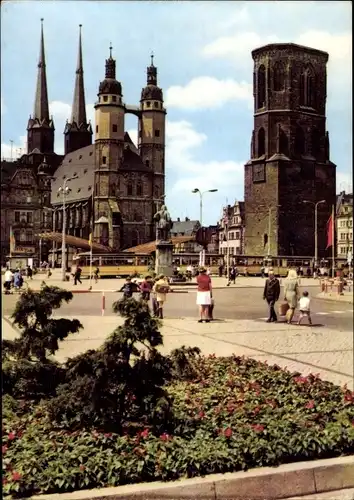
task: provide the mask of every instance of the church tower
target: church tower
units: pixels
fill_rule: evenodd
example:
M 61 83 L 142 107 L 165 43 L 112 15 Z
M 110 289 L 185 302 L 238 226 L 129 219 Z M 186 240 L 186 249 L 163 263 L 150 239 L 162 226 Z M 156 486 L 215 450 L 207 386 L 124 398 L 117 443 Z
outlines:
M 122 99 L 122 87 L 120 82 L 116 80 L 116 62 L 112 57 L 112 47 L 110 47 L 110 57 L 106 60 L 105 79 L 99 84 L 98 100 L 95 105 L 95 176 L 94 199 L 94 241 L 117 250 L 121 246 L 122 220 L 117 201 L 118 191 L 118 172 L 122 162 L 124 147 L 124 128 L 125 108 Z
M 153 197 L 155 201 L 160 198 L 165 194 L 165 132 L 166 110 L 163 105 L 163 94 L 162 89 L 157 86 L 157 69 L 154 65 L 154 56 L 151 54 L 151 63 L 147 70 L 147 84 L 142 90 L 140 104 L 141 117 L 139 121 L 138 139 L 139 153 L 143 162 L 146 166 L 150 167 L 153 173 Z
M 29 154 L 35 149 L 44 154 L 49 154 L 54 152 L 54 131 L 55 131 L 53 119 L 49 115 L 49 107 L 46 72 L 46 71 L 43 25 L 43 19 L 41 19 L 41 29 L 40 50 L 38 66 L 37 85 L 36 90 L 33 116 L 30 116 L 27 128 L 27 153 Z
M 264 256 L 269 253 L 273 256 L 314 256 L 315 202 L 326 200 L 318 206 L 318 242 L 319 256 L 323 255 L 326 244 L 326 224 L 331 212 L 331 207 L 335 202 L 335 165 L 330 161 L 329 136 L 326 130 L 326 68 L 328 53 L 290 43 L 286 44 L 271 44 L 252 51 L 254 63 L 254 127 L 251 144 L 251 157 L 245 166 L 245 251 L 247 255 Z
M 91 123 L 87 123 L 86 113 L 83 71 L 82 45 L 81 32 L 82 25 L 79 25 L 79 43 L 74 95 L 72 110 L 71 121 L 66 123 L 64 132 L 65 140 L 65 155 L 92 144 L 92 130 Z

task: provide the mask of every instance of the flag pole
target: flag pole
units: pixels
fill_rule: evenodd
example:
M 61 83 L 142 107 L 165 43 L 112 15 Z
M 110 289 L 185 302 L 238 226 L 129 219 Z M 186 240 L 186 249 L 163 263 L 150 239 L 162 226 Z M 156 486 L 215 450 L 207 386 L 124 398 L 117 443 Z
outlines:
M 335 238 L 334 240 L 335 234 L 335 220 L 334 216 L 335 214 L 334 205 L 332 205 L 332 248 L 332 278 L 335 278 Z
M 227 248 L 227 278 L 229 283 L 230 279 L 229 273 L 230 271 L 230 260 L 229 249 L 230 251 L 229 244 L 229 218 L 228 203 L 228 199 L 226 198 L 226 228 Z
M 90 269 L 89 274 L 90 272 L 89 281 L 89 286 L 91 290 L 92 284 L 92 268 L 93 252 L 92 247 L 93 241 L 94 221 L 94 215 L 93 210 L 94 206 L 93 199 L 94 201 L 93 192 L 92 195 L 92 219 L 91 232 L 89 236 L 90 252 Z

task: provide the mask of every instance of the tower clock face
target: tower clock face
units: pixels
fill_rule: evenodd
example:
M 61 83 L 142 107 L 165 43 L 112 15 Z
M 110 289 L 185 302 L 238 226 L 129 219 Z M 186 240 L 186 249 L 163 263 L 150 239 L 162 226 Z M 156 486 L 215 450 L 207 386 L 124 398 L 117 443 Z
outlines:
M 264 182 L 265 180 L 265 165 L 263 164 L 255 164 L 257 165 L 253 165 L 253 182 Z

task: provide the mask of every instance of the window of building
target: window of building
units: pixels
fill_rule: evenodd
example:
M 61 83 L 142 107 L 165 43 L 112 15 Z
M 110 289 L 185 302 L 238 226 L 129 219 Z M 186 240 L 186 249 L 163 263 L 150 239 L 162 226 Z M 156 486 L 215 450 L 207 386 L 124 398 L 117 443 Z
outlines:
M 158 102 L 154 102 L 154 107 L 157 108 L 159 107 L 159 103 Z
M 340 227 L 345 227 L 346 225 L 346 221 L 342 220 L 340 222 Z
M 303 155 L 305 152 L 305 135 L 303 130 L 301 126 L 297 126 L 295 133 L 295 154 L 299 155 Z
M 127 185 L 127 195 L 130 196 L 133 194 L 133 186 L 131 181 L 129 181 Z
M 258 69 L 257 78 L 257 108 L 263 108 L 265 105 L 266 91 L 266 73 L 265 68 L 262 64 Z
M 148 168 L 150 165 L 150 161 L 148 160 L 146 160 L 145 163 Z
M 26 232 L 25 230 L 21 230 L 19 236 L 20 242 L 25 242 L 26 240 Z
M 107 157 L 106 156 L 102 156 L 102 164 L 106 164 Z
M 288 138 L 286 134 L 282 128 L 280 126 L 279 131 L 279 153 L 283 154 L 286 156 L 290 155 L 289 154 L 289 147 Z
M 147 107 L 151 107 L 151 102 L 149 101 L 146 102 Z
M 137 196 L 142 196 L 142 184 L 139 182 L 137 185 Z
M 103 101 L 106 102 L 108 101 L 108 96 L 103 96 Z
M 258 157 L 265 155 L 265 131 L 263 127 L 259 129 L 258 134 Z
M 265 233 L 263 236 L 263 242 L 264 246 L 266 246 L 268 242 L 268 234 Z
M 112 127 L 113 132 L 117 132 L 117 125 L 115 124 L 113 124 Z
M 345 247 L 340 247 L 340 252 L 341 254 L 345 254 L 346 252 L 345 251 Z
M 112 97 L 112 101 L 115 102 L 116 102 L 117 98 L 114 94 Z
M 283 63 L 279 62 L 276 62 L 273 68 L 273 89 L 276 91 L 281 91 L 284 89 L 285 81 L 285 69 Z
M 98 133 L 98 125 L 96 125 L 96 133 Z
M 26 242 L 28 243 L 32 243 L 33 241 L 33 235 L 32 231 L 26 231 Z
M 315 78 L 313 69 L 310 66 L 306 71 L 306 106 L 315 108 L 316 106 L 316 95 L 315 82 Z
M 155 137 L 160 137 L 160 130 L 156 129 L 155 130 Z
M 304 71 L 300 74 L 299 85 L 299 99 L 300 105 L 305 105 L 305 75 Z
M 236 233 L 236 240 L 239 240 L 240 238 L 240 233 L 238 230 Z
M 311 141 L 312 155 L 316 158 L 320 152 L 320 134 L 318 129 L 316 128 L 318 127 L 314 127 L 312 130 L 311 135 Z
M 340 235 L 340 239 L 343 240 L 347 239 L 346 238 L 346 233 L 341 233 Z

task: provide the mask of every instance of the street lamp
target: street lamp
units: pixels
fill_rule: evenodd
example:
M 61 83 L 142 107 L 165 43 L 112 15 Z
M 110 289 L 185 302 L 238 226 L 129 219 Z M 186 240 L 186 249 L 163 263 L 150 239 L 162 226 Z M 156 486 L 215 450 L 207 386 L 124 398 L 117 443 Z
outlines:
M 199 188 L 196 188 L 192 190 L 193 195 L 194 194 L 199 193 L 200 199 L 200 225 L 202 228 L 203 210 L 203 195 L 207 193 L 213 193 L 218 191 L 218 189 L 210 189 L 203 192 L 201 192 Z M 205 251 L 203 248 L 200 253 L 199 265 L 202 266 L 206 265 L 205 264 Z
M 315 209 L 315 247 L 314 251 L 315 255 L 314 260 L 315 267 L 317 267 L 318 263 L 318 205 L 324 203 L 326 203 L 326 200 L 321 200 L 317 202 L 313 202 L 309 200 L 305 200 L 302 202 L 306 204 L 310 204 L 314 205 Z
M 68 182 L 72 180 L 77 179 L 77 176 L 73 176 L 65 179 L 62 186 L 57 190 L 62 193 L 63 199 L 63 211 L 62 234 L 62 260 L 61 264 L 62 276 L 62 281 L 66 282 L 66 243 L 65 239 L 66 235 L 66 212 L 65 201 L 66 195 L 70 192 L 70 188 L 67 185 Z

